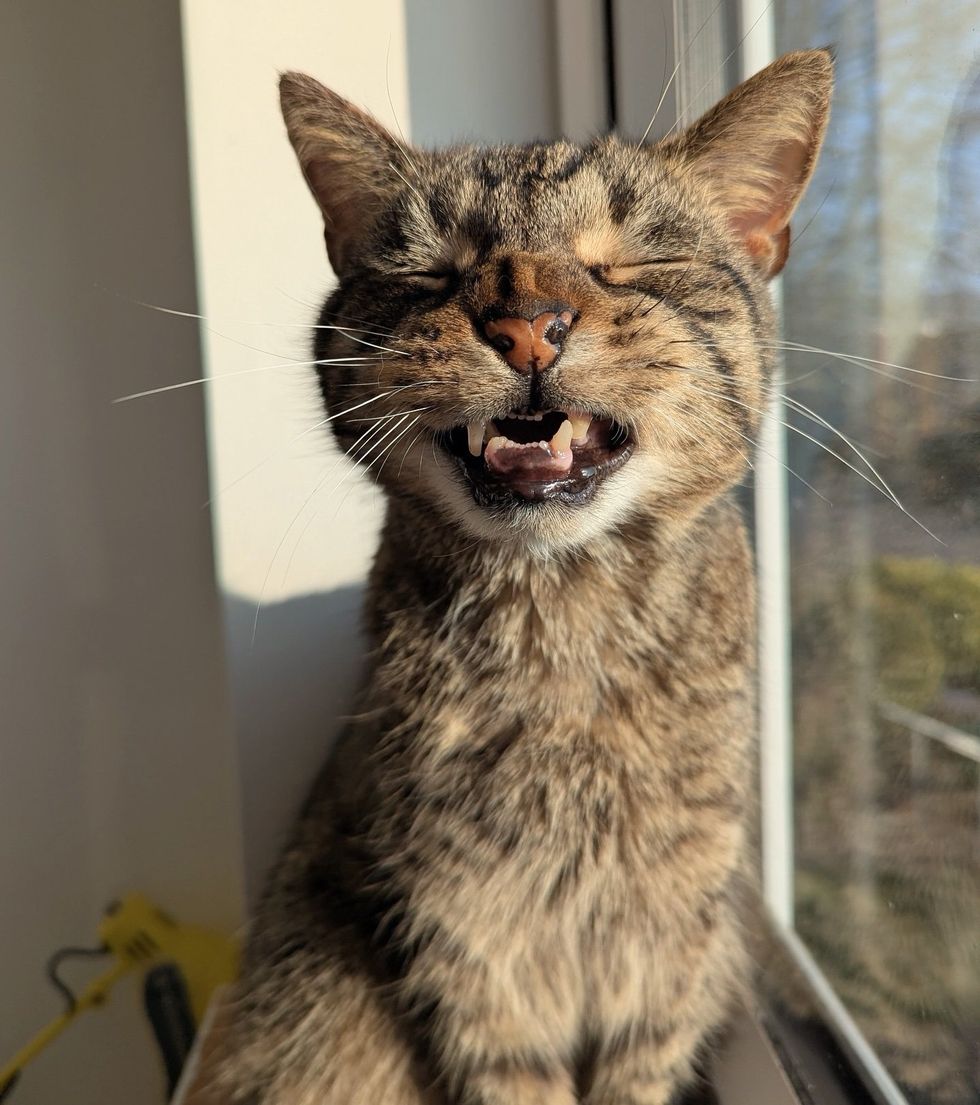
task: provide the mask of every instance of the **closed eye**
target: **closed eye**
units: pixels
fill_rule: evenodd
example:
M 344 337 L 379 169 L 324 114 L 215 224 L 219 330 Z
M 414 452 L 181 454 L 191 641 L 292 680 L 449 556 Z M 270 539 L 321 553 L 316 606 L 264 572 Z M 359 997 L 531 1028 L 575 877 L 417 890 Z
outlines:
M 615 285 L 628 284 L 642 275 L 644 271 L 653 268 L 666 268 L 693 264 L 695 257 L 674 257 L 652 258 L 627 264 L 591 266 L 590 271 L 594 278 L 601 282 Z
M 449 288 L 456 275 L 454 271 L 446 270 L 420 270 L 399 273 L 401 277 L 412 280 L 433 291 L 443 291 Z

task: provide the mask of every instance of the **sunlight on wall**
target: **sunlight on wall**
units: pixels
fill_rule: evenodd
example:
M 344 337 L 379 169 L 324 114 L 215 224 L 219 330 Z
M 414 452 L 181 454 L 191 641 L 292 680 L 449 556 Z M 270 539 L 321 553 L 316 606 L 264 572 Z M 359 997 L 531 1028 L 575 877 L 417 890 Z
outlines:
M 362 578 L 376 538 L 378 502 L 338 457 L 325 429 L 313 428 L 322 416 L 309 359 L 309 325 L 333 278 L 325 256 L 320 215 L 302 180 L 278 111 L 277 78 L 279 70 L 302 69 L 393 125 L 408 126 L 402 4 L 394 0 L 371 5 L 370 16 L 354 6 L 299 2 L 290 5 L 287 19 L 279 8 L 251 0 L 223 0 L 209 4 L 184 3 L 184 32 L 200 299 L 207 319 L 204 340 L 208 376 L 217 379 L 208 393 L 210 454 L 219 579 L 224 589 L 257 602 L 323 590 Z

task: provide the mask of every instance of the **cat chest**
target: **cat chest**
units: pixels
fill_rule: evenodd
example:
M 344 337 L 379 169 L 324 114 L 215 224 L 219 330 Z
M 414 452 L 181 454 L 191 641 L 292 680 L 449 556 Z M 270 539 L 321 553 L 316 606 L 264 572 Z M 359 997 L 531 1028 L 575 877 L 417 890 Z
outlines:
M 561 946 L 572 964 L 588 944 L 620 946 L 624 939 L 646 940 L 655 933 L 662 951 L 676 935 L 678 918 L 695 918 L 730 879 L 741 849 L 741 817 L 736 813 L 687 809 L 663 774 L 650 766 L 615 764 L 605 755 L 578 755 L 574 749 L 539 751 L 533 759 L 518 757 L 456 780 L 452 798 L 442 791 L 415 820 L 411 844 L 398 846 L 398 856 L 411 857 L 411 869 L 405 871 L 418 915 L 430 919 L 478 955 L 492 957 L 522 940 L 527 963 L 535 963 L 542 949 Z
M 445 869 L 448 879 L 468 878 L 489 885 L 498 881 L 512 893 L 519 884 L 523 893 L 537 900 L 558 902 L 613 885 L 642 884 L 666 868 L 695 863 L 714 849 L 727 850 L 726 829 L 742 819 L 739 799 L 721 748 L 714 764 L 701 748 L 697 757 L 687 755 L 684 746 L 637 733 L 629 741 L 620 726 L 620 747 L 599 739 L 593 731 L 567 737 L 499 736 L 493 745 L 475 743 L 422 773 L 415 791 L 417 806 L 409 820 L 414 845 L 425 850 L 430 873 Z

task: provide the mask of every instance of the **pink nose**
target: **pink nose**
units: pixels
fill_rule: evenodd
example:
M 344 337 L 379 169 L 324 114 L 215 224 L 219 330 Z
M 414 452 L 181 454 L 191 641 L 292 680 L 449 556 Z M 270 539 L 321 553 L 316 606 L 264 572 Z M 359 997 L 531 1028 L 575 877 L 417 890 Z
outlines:
M 522 374 L 545 371 L 552 365 L 561 352 L 575 317 L 571 309 L 559 312 L 543 312 L 530 321 L 517 317 L 497 319 L 484 324 L 483 331 L 490 345 L 500 352 L 513 369 Z

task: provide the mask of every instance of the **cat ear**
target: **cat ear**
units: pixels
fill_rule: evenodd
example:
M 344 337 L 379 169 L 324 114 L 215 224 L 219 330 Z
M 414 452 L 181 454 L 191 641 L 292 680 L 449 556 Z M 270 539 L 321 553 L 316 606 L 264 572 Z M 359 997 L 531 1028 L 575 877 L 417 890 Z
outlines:
M 833 80 L 832 56 L 826 49 L 789 53 L 737 87 L 676 139 L 667 142 L 666 151 L 680 154 L 685 171 L 692 172 L 707 185 L 717 203 L 726 211 L 730 223 L 767 279 L 777 274 L 786 262 L 790 239 L 789 220 L 811 177 L 827 126 Z
M 307 182 L 323 214 L 328 255 L 335 272 L 342 272 L 348 256 L 349 246 L 363 231 L 398 184 L 397 166 L 405 161 L 403 151 L 393 136 L 370 115 L 305 74 L 288 72 L 281 76 L 279 86 L 281 107 L 288 134 Z

